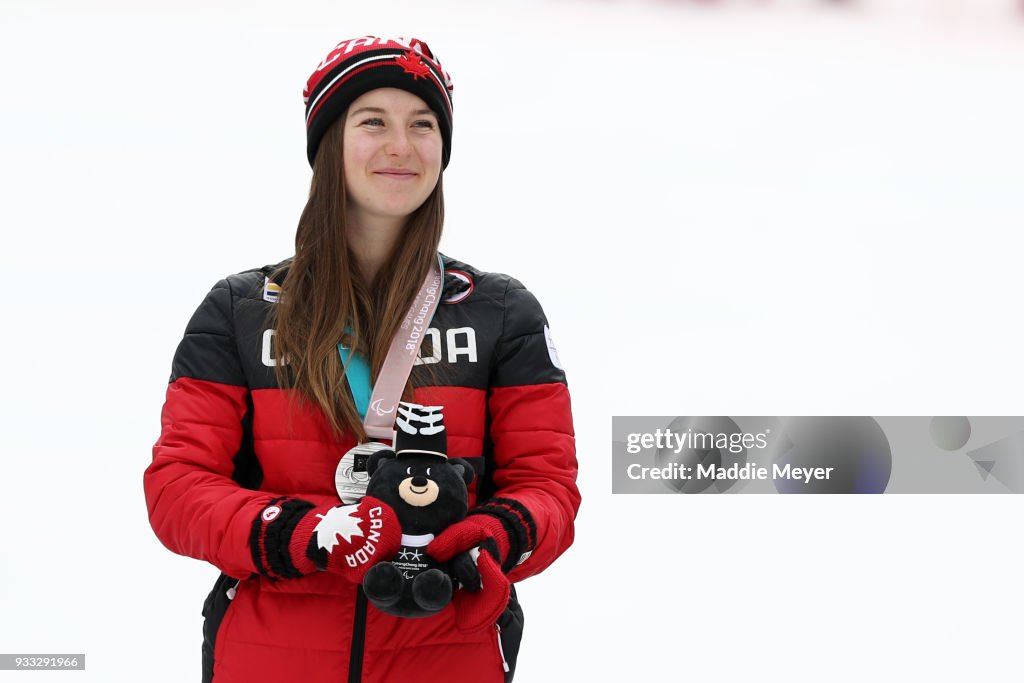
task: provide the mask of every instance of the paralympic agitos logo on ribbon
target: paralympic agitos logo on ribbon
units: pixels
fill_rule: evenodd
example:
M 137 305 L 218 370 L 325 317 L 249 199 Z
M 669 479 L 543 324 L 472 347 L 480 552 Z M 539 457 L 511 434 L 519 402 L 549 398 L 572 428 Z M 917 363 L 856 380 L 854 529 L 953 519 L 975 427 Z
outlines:
M 389 404 L 385 407 L 384 399 L 375 399 L 369 408 L 374 411 L 375 414 L 382 417 L 395 411 L 395 407 L 393 404 Z

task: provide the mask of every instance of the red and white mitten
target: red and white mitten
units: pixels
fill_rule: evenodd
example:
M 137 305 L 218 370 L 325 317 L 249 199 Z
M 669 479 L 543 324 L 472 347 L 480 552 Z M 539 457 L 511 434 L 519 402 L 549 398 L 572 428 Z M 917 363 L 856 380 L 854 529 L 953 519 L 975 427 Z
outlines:
M 260 573 L 273 579 L 298 577 L 318 570 L 336 573 L 353 582 L 359 583 L 367 571 L 377 562 L 388 560 L 397 552 L 401 541 L 401 526 L 396 514 L 388 504 L 369 496 L 352 505 L 316 506 L 310 502 L 290 497 L 282 497 L 271 501 L 254 520 L 250 540 L 254 563 Z

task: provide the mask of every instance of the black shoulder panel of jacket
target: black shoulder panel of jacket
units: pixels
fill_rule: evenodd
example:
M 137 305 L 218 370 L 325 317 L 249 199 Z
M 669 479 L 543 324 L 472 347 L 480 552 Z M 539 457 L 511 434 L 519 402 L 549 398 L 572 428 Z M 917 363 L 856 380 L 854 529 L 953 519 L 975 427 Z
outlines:
M 463 262 L 442 255 L 446 273 L 458 272 L 472 283 L 446 276 L 443 302 L 439 307 L 424 340 L 413 376 L 417 385 L 452 384 L 483 389 L 498 386 L 512 386 L 565 381 L 564 373 L 553 363 L 555 356 L 543 312 L 536 300 L 520 282 L 504 274 L 485 272 Z M 437 372 L 426 372 L 425 365 L 431 365 Z
M 536 297 L 526 289 L 522 283 L 513 278 L 509 278 L 504 297 L 504 310 L 503 330 L 497 353 L 497 361 L 492 385 L 498 387 L 551 383 L 566 383 L 566 378 L 555 349 L 546 317 Z
M 171 382 L 182 377 L 206 380 L 239 386 L 252 386 L 248 364 L 250 354 L 243 353 L 242 349 L 260 348 L 253 346 L 252 312 L 262 320 L 267 310 L 262 301 L 265 279 L 276 266 L 266 266 L 231 275 L 217 282 L 198 307 L 187 325 L 183 338 L 177 348 L 172 363 Z M 255 332 L 258 339 L 262 332 Z M 253 311 L 254 305 L 261 310 Z
M 199 306 L 188 323 L 183 337 L 177 348 L 172 363 L 171 382 L 182 377 L 194 378 L 239 386 L 246 385 L 238 353 L 233 326 L 233 296 L 229 282 L 225 279 L 215 284 Z
M 487 389 L 501 328 L 504 276 L 483 272 L 465 263 L 442 255 L 446 274 L 442 295 L 442 299 L 424 336 L 416 365 L 413 369 L 413 383 L 418 386 L 439 386 L 450 385 L 482 389 Z M 461 273 L 468 281 L 453 277 L 453 271 Z

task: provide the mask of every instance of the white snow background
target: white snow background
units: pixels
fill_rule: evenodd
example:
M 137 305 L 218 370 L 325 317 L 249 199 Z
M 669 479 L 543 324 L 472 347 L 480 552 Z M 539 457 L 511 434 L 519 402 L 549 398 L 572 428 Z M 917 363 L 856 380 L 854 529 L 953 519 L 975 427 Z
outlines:
M 0 483 L 0 652 L 87 654 L 86 672 L 0 673 L 0 681 L 184 681 L 200 679 L 201 605 L 218 571 L 165 550 L 149 528 L 142 488 L 174 350 L 193 308 L 223 275 L 287 257 L 308 187 L 301 90 L 311 70 L 339 39 L 366 34 L 420 36 L 434 49 L 455 80 L 455 147 L 445 180 L 448 214 L 443 250 L 483 269 L 512 273 L 534 291 L 546 309 L 572 391 L 583 501 L 575 545 L 550 570 L 519 585 L 528 620 L 516 681 L 1020 681 L 1024 499 L 1018 496 L 611 496 L 611 415 L 1001 415 L 1021 412 L 1021 226 L 1024 219 L 1024 23 L 1015 2 L 991 0 L 827 3 L 806 1 L 636 2 L 595 1 L 326 3 L 234 2 L 59 2 L 7 0 L 0 7 L 0 187 L 5 304 Z

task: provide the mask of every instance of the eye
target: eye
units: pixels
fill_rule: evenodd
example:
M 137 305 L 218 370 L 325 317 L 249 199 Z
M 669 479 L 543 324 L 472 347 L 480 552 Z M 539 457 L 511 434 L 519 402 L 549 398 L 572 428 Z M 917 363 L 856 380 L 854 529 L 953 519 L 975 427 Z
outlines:
M 378 117 L 374 117 L 366 119 L 359 125 L 367 125 L 376 127 L 377 126 L 383 126 L 384 124 L 383 120 Z
M 426 476 L 430 476 L 431 474 L 431 468 L 428 467 L 426 471 Z
M 425 130 L 433 130 L 435 126 L 434 122 L 430 120 L 419 120 L 413 123 L 414 126 Z
M 407 474 L 411 475 L 412 474 L 411 470 L 411 466 L 407 468 Z

